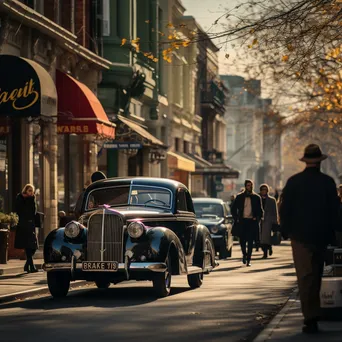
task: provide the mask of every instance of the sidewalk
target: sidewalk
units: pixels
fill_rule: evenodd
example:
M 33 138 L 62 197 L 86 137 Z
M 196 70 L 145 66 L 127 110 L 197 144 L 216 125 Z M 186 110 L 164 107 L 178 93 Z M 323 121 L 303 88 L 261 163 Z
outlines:
M 323 321 L 318 323 L 321 330 L 320 334 L 314 335 L 302 334 L 303 318 L 301 311 L 300 303 L 297 290 L 289 299 L 287 303 L 279 313 L 253 342 L 262 342 L 266 341 L 275 342 L 290 342 L 322 341 L 342 341 L 342 326 L 341 321 Z
M 43 295 L 48 295 L 49 293 L 46 277 L 46 272 L 42 271 L 43 259 L 34 259 L 34 262 L 39 272 L 35 273 L 27 273 L 23 271 L 26 260 L 12 259 L 14 260 L 9 260 L 7 264 L 0 264 L 0 305 L 12 301 L 26 299 L 34 296 Z M 77 281 L 72 283 L 71 289 L 83 286 L 88 283 L 85 281 Z

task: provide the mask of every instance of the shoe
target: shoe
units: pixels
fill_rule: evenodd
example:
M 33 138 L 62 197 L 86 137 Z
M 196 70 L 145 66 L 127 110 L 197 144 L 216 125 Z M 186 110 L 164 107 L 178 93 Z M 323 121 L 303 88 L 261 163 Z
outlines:
M 319 330 L 317 321 L 313 321 L 309 323 L 309 321 L 307 324 L 303 326 L 302 331 L 303 333 L 310 334 L 315 334 L 319 333 Z
M 242 260 L 243 264 L 246 264 L 246 257 L 244 255 Z
M 29 264 L 25 264 L 24 269 L 25 272 L 30 273 L 30 271 L 28 265 Z
M 271 247 L 269 250 L 269 255 L 272 256 L 273 254 L 273 249 Z
M 267 259 L 268 258 L 267 254 L 264 254 L 262 258 L 263 259 Z
M 38 271 L 35 267 L 33 268 L 31 268 L 30 273 L 37 273 Z
M 250 261 L 247 261 L 247 265 L 245 266 L 250 267 L 251 267 L 251 265 Z

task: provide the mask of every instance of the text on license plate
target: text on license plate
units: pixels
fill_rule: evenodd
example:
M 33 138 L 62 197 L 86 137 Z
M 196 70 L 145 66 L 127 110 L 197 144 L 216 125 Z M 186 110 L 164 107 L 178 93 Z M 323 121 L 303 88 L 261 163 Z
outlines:
M 114 271 L 114 272 L 118 270 L 118 262 L 82 262 L 82 270 L 85 271 Z

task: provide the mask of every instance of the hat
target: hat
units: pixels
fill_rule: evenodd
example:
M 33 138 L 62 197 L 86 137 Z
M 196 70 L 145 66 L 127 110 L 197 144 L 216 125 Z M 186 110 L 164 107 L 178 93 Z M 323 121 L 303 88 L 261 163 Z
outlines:
M 95 171 L 91 176 L 91 181 L 94 182 L 99 181 L 97 180 L 102 180 L 107 178 L 105 174 L 103 172 L 99 171 Z
M 319 146 L 315 144 L 310 144 L 305 148 L 304 155 L 300 160 L 300 161 L 308 163 L 315 163 L 320 162 L 328 158 L 328 156 L 324 154 L 322 154 L 322 152 Z

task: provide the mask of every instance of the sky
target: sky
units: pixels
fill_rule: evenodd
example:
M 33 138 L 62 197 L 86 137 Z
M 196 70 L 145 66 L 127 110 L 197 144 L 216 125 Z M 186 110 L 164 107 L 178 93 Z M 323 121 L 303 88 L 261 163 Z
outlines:
M 181 0 L 183 5 L 186 9 L 185 15 L 192 15 L 198 22 L 202 28 L 206 31 L 210 29 L 210 28 L 219 30 L 220 28 L 218 25 L 213 27 L 212 26 L 216 19 L 225 13 L 227 9 L 231 9 L 238 5 L 242 1 L 236 0 Z M 231 60 L 234 55 L 234 49 L 229 45 L 227 46 L 223 46 L 219 54 L 219 62 L 220 74 L 238 74 L 244 76 L 243 74 L 237 71 L 237 69 L 224 57 L 227 53 L 232 57 L 228 58 Z M 219 40 L 214 40 L 215 44 L 219 43 Z M 224 18 L 221 20 L 224 22 Z

